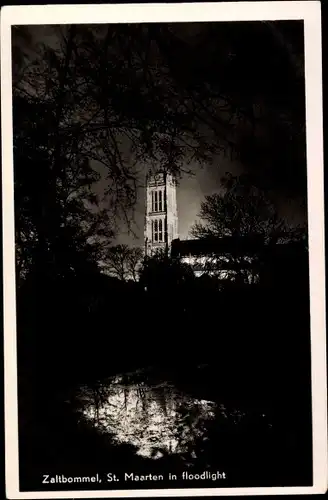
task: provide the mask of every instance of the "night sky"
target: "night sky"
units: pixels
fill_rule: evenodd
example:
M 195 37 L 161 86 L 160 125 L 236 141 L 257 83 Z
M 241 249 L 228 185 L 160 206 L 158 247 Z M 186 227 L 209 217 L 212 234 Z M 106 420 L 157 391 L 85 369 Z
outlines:
M 221 188 L 220 181 L 221 177 L 227 172 L 237 175 L 243 171 L 242 166 L 237 161 L 233 162 L 223 156 L 217 159 L 217 163 L 213 169 L 213 165 L 205 165 L 201 168 L 196 164 L 192 169 L 192 173 L 183 175 L 179 182 L 177 189 L 177 196 L 179 223 L 179 235 L 180 239 L 184 239 L 191 238 L 189 232 L 193 223 L 197 220 L 201 202 L 204 200 L 205 196 L 220 192 Z M 139 179 L 141 185 L 138 191 L 138 200 L 135 207 L 134 222 L 132 231 L 128 231 L 127 225 L 122 220 L 120 225 L 121 229 L 117 236 L 116 243 L 125 243 L 132 246 L 143 246 L 143 238 L 145 206 L 145 188 L 141 184 L 145 182 L 142 174 Z M 297 199 L 285 199 L 278 195 L 272 196 L 279 212 L 286 221 L 292 225 L 303 224 L 305 219 L 304 209 L 301 205 L 301 201 Z M 104 175 L 102 179 L 96 186 L 96 191 L 101 195 L 106 187 L 106 181 Z
M 201 168 L 196 164 L 189 166 L 192 172 L 183 174 L 179 182 L 177 189 L 177 197 L 179 220 L 179 235 L 181 239 L 190 238 L 189 232 L 199 213 L 201 201 L 208 195 L 219 192 L 221 188 L 220 183 L 220 179 L 226 172 L 237 173 L 241 171 L 241 168 L 237 162 L 234 163 L 223 157 L 218 159 L 218 166 L 205 165 Z M 140 187 L 138 190 L 138 200 L 135 209 L 133 230 L 133 234 L 127 230 L 127 227 L 123 220 L 121 223 L 121 230 L 117 236 L 117 242 L 122 243 L 126 243 L 133 246 L 143 245 L 143 235 L 145 207 L 145 189 L 144 184 L 145 180 L 143 174 L 140 174 Z M 104 174 L 101 181 L 97 185 L 95 190 L 101 195 L 106 187 L 106 180 Z
M 189 238 L 189 232 L 199 213 L 201 202 L 205 196 L 220 191 L 220 179 L 226 172 L 239 173 L 249 170 L 249 164 L 241 159 L 233 159 L 227 147 L 225 153 L 217 154 L 209 164 L 204 163 L 201 169 L 197 163 L 192 163 L 187 167 L 192 171 L 192 175 L 184 174 L 180 180 L 177 193 L 179 222 L 179 235 L 181 239 Z M 278 211 L 291 223 L 303 223 L 306 219 L 306 210 L 304 200 L 304 190 L 286 190 L 283 181 L 279 181 L 268 189 L 268 194 L 277 205 Z M 119 222 L 119 229 L 116 242 L 132 245 L 143 245 L 143 233 L 145 198 L 144 185 L 146 170 L 141 168 L 138 181 L 139 185 L 134 217 L 135 222 L 133 226 L 134 234 L 128 233 L 125 222 Z M 34 56 L 36 44 L 41 43 L 54 47 L 58 46 L 58 37 L 52 26 L 29 26 L 28 31 L 31 38 L 28 45 L 18 37 L 13 36 L 13 46 L 23 44 L 29 58 Z M 303 40 L 302 29 L 294 29 L 295 21 L 292 28 L 283 29 L 282 33 L 286 35 L 286 52 L 298 62 L 293 68 L 302 74 L 302 54 Z M 179 27 L 181 36 L 188 40 L 189 45 L 197 47 L 199 34 L 202 30 L 201 24 L 184 24 Z M 100 165 L 94 164 L 95 169 L 101 174 L 101 179 L 95 187 L 96 192 L 102 194 L 107 184 L 104 170 Z M 272 104 L 277 100 L 281 100 L 282 87 L 277 85 L 270 90 L 270 96 L 271 104 L 267 105 L 270 112 Z M 302 177 L 303 173 L 298 174 L 296 165 L 287 166 L 289 182 L 293 186 L 293 176 L 295 176 L 295 185 L 297 186 L 298 176 Z M 252 54 L 250 45 L 248 54 L 248 58 L 257 60 L 257 68 L 266 57 L 265 53 L 256 53 Z M 255 173 L 259 178 L 266 175 L 265 164 L 262 169 L 254 166 Z M 226 49 L 228 57 L 235 57 L 235 52 L 232 41 L 230 48 L 228 42 Z M 293 113 L 298 116 L 295 103 L 291 103 L 287 113 Z M 265 135 L 275 134 L 275 130 L 266 130 L 263 136 L 263 143 L 266 139 Z M 284 166 L 278 160 L 277 164 L 284 175 Z M 288 94 L 293 91 L 287 88 L 285 101 L 288 102 Z M 258 103 L 263 102 L 262 95 L 258 92 Z M 237 38 L 238 43 L 242 43 L 242 29 L 239 39 Z M 279 66 L 280 62 L 277 54 L 278 61 L 273 62 Z M 279 149 L 279 138 L 275 147 Z M 286 74 L 286 82 L 290 76 Z M 264 76 L 264 84 L 267 84 Z M 102 203 L 108 203 L 105 199 Z M 268 158 L 270 153 L 268 149 Z

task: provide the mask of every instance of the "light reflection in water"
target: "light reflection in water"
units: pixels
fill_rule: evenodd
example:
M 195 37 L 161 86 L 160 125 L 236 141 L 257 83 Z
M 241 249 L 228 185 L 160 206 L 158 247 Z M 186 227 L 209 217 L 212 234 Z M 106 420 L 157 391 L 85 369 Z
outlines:
M 109 433 L 117 444 L 129 444 L 136 447 L 138 455 L 148 458 L 157 459 L 169 454 L 190 454 L 190 458 L 196 459 L 194 443 L 200 440 L 205 442 L 207 438 L 207 425 L 216 418 L 218 410 L 223 418 L 229 418 L 223 406 L 219 408 L 214 402 L 196 399 L 182 393 L 169 383 L 148 384 L 134 377 L 134 382 L 126 376 L 119 376 L 93 387 L 81 387 L 79 399 L 83 401 L 83 416 L 103 433 Z M 233 418 L 239 420 L 244 415 L 236 411 Z

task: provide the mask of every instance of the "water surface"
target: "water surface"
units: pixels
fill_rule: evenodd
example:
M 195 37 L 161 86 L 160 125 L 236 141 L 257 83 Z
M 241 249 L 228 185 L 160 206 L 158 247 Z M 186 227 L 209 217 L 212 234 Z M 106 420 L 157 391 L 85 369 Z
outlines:
M 102 434 L 111 436 L 111 440 L 117 445 L 128 444 L 134 447 L 138 456 L 154 460 L 170 455 L 178 456 L 189 463 L 196 460 L 213 433 L 220 427 L 240 426 L 247 418 L 247 413 L 235 408 L 228 408 L 223 404 L 203 399 L 198 399 L 180 390 L 172 383 L 157 377 L 150 377 L 145 370 L 133 373 L 116 376 L 100 382 L 91 386 L 82 386 L 78 392 L 78 398 L 80 402 L 82 418 L 88 422 Z

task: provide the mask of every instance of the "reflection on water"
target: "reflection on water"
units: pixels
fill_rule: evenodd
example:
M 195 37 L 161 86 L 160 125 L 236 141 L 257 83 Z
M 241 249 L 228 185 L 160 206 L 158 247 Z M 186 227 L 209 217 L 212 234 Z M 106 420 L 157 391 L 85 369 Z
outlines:
M 179 391 L 171 383 L 160 381 L 156 383 L 145 382 L 140 374 L 118 376 L 93 386 L 87 386 L 80 388 L 79 399 L 83 407 L 83 416 L 103 433 L 109 433 L 114 441 L 118 444 L 129 444 L 136 447 L 138 455 L 148 458 L 159 459 L 166 455 L 178 454 L 182 455 L 189 454 L 190 458 L 196 459 L 195 445 L 196 441 L 206 442 L 208 425 L 217 419 L 218 413 L 224 419 L 231 419 L 235 422 L 243 418 L 244 414 L 236 411 L 228 413 L 225 408 L 210 401 L 196 399 Z

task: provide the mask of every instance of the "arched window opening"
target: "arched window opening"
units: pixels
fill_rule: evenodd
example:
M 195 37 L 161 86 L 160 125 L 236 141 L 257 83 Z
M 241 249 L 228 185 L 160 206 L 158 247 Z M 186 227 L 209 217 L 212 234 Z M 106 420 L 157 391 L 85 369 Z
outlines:
M 163 211 L 163 192 L 161 191 L 160 190 L 158 194 L 159 196 L 159 202 L 158 207 L 159 211 Z
M 161 220 L 159 220 L 159 236 L 158 238 L 161 243 L 163 240 L 163 221 Z
M 152 241 L 155 242 L 164 242 L 164 221 L 161 219 L 156 219 L 152 221 Z
M 164 211 L 164 194 L 162 190 L 158 190 L 160 191 L 152 191 L 151 195 L 152 197 L 152 212 L 160 212 Z
M 154 222 L 154 234 L 155 236 L 154 241 L 157 242 L 158 240 L 158 222 L 156 219 Z

